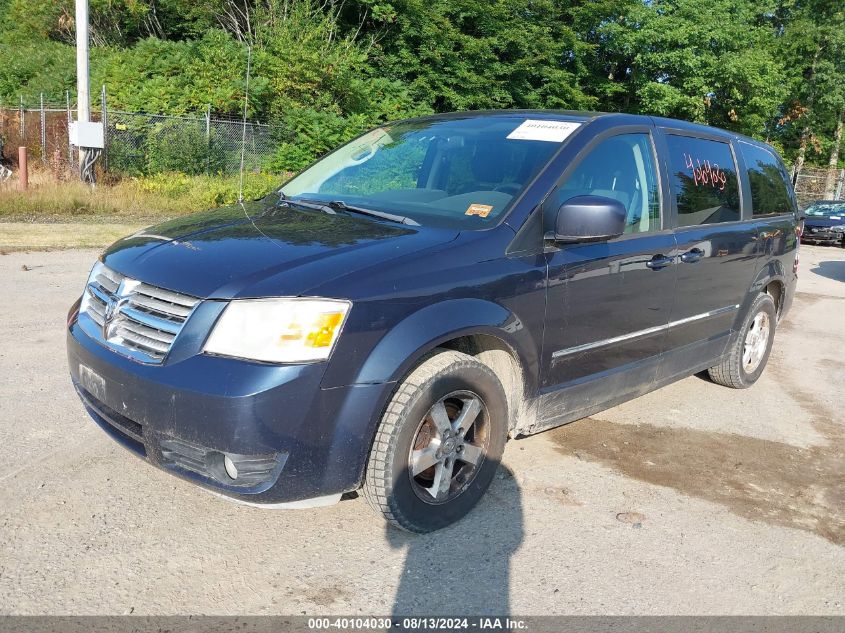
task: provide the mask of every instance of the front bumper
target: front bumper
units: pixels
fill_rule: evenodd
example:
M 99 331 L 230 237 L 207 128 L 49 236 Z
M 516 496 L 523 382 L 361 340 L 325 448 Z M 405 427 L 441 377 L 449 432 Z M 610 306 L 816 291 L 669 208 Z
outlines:
M 174 347 L 171 358 L 160 365 L 144 365 L 119 355 L 89 338 L 75 322 L 66 335 L 70 376 L 89 414 L 111 437 L 149 463 L 221 494 L 249 503 L 273 505 L 332 496 L 359 488 L 375 428 L 392 385 L 386 384 L 359 385 L 326 389 L 320 387 L 326 364 L 278 366 L 189 353 Z M 228 456 L 239 472 L 233 481 L 224 468 L 223 456 Z
M 824 228 L 816 229 L 815 231 L 811 228 L 805 228 L 805 229 L 801 237 L 801 241 L 806 243 L 827 244 L 838 244 L 843 242 L 843 233 L 836 231 L 830 231 Z

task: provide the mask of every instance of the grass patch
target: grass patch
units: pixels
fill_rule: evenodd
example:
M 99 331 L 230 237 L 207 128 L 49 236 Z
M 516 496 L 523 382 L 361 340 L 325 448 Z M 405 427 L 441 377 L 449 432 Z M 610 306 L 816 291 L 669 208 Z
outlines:
M 191 176 L 180 174 L 162 174 L 141 178 L 127 178 L 112 184 L 102 184 L 92 188 L 77 181 L 57 180 L 53 174 L 45 171 L 34 171 L 30 177 L 30 187 L 26 192 L 19 190 L 16 178 L 0 184 L 0 252 L 81 248 L 101 248 L 143 227 L 171 218 L 236 202 L 238 195 L 238 176 L 225 177 Z M 245 173 L 244 198 L 251 199 L 262 197 L 276 188 L 286 179 L 282 175 Z
M 0 222 L 56 223 L 54 222 L 148 224 L 155 221 L 236 202 L 238 194 L 238 176 L 223 177 L 211 176 L 188 176 L 181 174 L 162 174 L 141 178 L 127 178 L 110 185 L 102 185 L 92 188 L 77 181 L 60 181 L 48 172 L 35 171 L 31 174 L 29 191 L 19 191 L 16 179 L 0 184 Z M 245 174 L 244 193 L 245 199 L 255 199 L 267 194 L 284 181 L 284 177 L 270 174 Z
M 103 248 L 120 238 L 133 233 L 142 228 L 145 224 L 115 223 L 30 223 L 4 222 L 0 225 L 0 254 L 18 251 L 36 251 L 78 248 Z

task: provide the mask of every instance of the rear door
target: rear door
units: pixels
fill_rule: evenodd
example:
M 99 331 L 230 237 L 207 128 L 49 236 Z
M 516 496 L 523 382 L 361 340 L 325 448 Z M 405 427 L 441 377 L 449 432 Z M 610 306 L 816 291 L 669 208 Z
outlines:
M 735 149 L 729 138 L 718 135 L 662 128 L 660 150 L 669 172 L 670 199 L 677 250 L 677 290 L 668 329 L 666 350 L 658 379 L 666 379 L 704 367 L 721 357 L 754 277 L 758 255 L 756 227 L 748 212 L 743 210 L 743 189 L 738 173 Z
M 737 143 L 740 168 L 745 171 L 748 188 L 746 199 L 750 201 L 752 216 L 758 236 L 758 249 L 760 253 L 755 278 L 782 281 L 785 292 L 794 286 L 797 267 L 797 252 L 799 240 L 797 204 L 787 171 L 775 153 L 768 147 L 741 140 Z M 777 296 L 779 314 L 783 308 L 786 295 Z M 757 292 L 760 288 L 751 288 L 752 292 Z

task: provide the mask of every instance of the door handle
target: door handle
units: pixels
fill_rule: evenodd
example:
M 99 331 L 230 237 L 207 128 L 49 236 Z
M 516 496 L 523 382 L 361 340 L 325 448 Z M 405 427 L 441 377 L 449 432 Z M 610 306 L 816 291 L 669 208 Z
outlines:
M 704 253 L 701 249 L 694 248 L 684 253 L 680 256 L 681 261 L 685 263 L 694 263 L 698 261 L 703 257 Z
M 659 270 L 666 267 L 670 265 L 674 262 L 674 258 L 665 256 L 661 254 L 657 254 L 652 257 L 646 264 L 647 267 L 653 270 Z

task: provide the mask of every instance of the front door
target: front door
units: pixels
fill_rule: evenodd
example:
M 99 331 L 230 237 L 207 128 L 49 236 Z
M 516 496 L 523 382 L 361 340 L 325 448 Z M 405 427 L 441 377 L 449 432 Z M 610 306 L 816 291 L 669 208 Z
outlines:
M 663 229 L 659 172 L 650 129 L 611 136 L 585 149 L 561 185 L 549 198 L 554 209 L 573 196 L 585 195 L 606 196 L 621 201 L 629 212 L 625 235 L 606 242 L 561 245 L 548 254 L 548 291 L 541 382 L 544 396 L 541 402 L 540 423 L 547 426 L 585 415 L 606 405 L 648 390 L 654 381 L 671 311 L 676 282 L 675 241 L 672 230 Z

